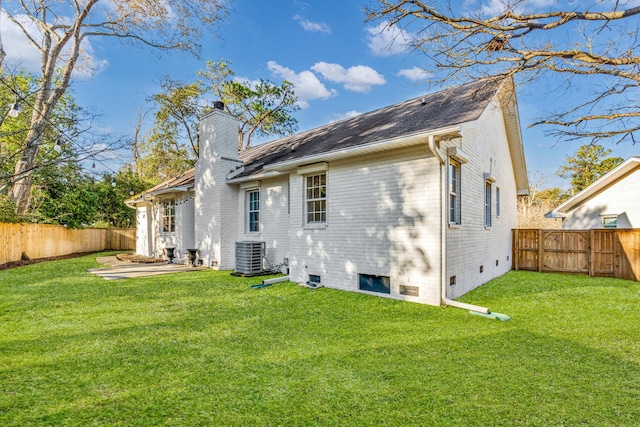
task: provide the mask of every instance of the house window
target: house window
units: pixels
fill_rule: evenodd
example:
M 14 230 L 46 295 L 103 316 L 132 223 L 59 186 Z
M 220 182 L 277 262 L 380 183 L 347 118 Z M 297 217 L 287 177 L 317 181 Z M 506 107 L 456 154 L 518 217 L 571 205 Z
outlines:
M 449 222 L 452 224 L 461 224 L 461 216 L 460 212 L 461 210 L 460 191 L 461 181 L 460 164 L 450 159 L 449 168 L 449 174 L 448 178 L 449 182 Z
M 490 182 L 486 180 L 485 185 L 485 227 L 491 227 L 492 223 L 492 211 L 491 206 L 492 186 Z
M 499 217 L 500 215 L 500 188 L 496 187 L 495 193 L 496 203 L 496 217 Z
M 306 176 L 306 224 L 321 224 L 326 223 L 326 173 L 320 173 L 314 175 Z
M 175 201 L 171 200 L 162 203 L 162 233 L 174 233 L 176 225 L 175 216 Z
M 259 189 L 247 191 L 247 211 L 248 215 L 247 220 L 247 226 L 248 232 L 252 233 L 260 231 L 260 193 Z
M 603 217 L 602 218 L 602 224 L 604 228 L 614 229 L 617 228 L 617 216 L 605 216 Z
M 382 293 L 386 294 L 390 294 L 390 278 L 386 276 L 381 276 L 365 274 L 358 274 L 358 278 L 359 282 L 358 287 L 361 290 Z

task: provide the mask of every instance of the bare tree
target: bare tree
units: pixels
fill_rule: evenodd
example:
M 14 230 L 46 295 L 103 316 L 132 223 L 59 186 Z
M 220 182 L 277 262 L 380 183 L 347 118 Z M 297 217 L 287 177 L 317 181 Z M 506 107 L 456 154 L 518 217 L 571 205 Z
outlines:
M 1 36 L 0 37 L 0 69 L 2 69 L 2 65 L 6 54 L 3 48 Z M 0 0 L 0 12 L 2 11 L 2 0 Z M 1 26 L 1 15 L 3 15 L 0 13 L 0 28 Z
M 202 30 L 226 17 L 228 4 L 227 0 L 170 0 L 164 1 L 130 0 L 35 0 L 29 1 L 11 0 L 5 3 L 7 18 L 21 30 L 32 45 L 38 49 L 41 57 L 41 79 L 39 89 L 36 95 L 30 127 L 21 156 L 15 167 L 15 179 L 10 193 L 18 214 L 24 213 L 30 204 L 31 172 L 53 108 L 68 88 L 74 71 L 79 65 L 84 45 L 89 39 L 99 37 L 115 37 L 126 41 L 137 42 L 161 50 L 175 49 L 197 53 Z M 34 35 L 33 27 L 38 28 Z
M 585 3 L 554 1 L 543 11 L 535 9 L 537 2 L 518 0 L 500 0 L 492 2 L 493 10 L 482 5 L 476 10 L 467 9 L 472 2 L 397 0 L 374 0 L 374 6 L 367 10 L 368 20 L 382 20 L 385 24 L 384 29 L 402 30 L 412 49 L 426 53 L 440 72 L 434 80 L 441 82 L 454 78 L 465 80 L 488 77 L 499 78 L 517 77 L 520 83 L 554 74 L 562 76 L 567 89 L 578 88 L 579 94 L 571 107 L 552 113 L 532 125 L 550 125 L 548 133 L 558 137 L 571 139 L 588 138 L 594 141 L 610 138 L 618 142 L 626 139 L 635 142 L 640 126 L 639 90 L 640 86 L 640 50 L 638 17 L 640 6 L 624 9 L 624 1 L 596 1 Z M 585 10 L 573 10 L 581 6 Z

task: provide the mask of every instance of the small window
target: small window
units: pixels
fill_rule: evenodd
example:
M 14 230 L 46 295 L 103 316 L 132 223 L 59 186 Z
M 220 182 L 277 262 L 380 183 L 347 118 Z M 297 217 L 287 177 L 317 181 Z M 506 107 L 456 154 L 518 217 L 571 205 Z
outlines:
M 359 289 L 366 291 L 390 294 L 390 278 L 386 276 L 382 276 L 363 274 L 358 274 L 359 282 Z
M 315 284 L 321 284 L 321 277 L 320 275 L 316 275 L 310 274 L 309 277 L 309 282 Z
M 492 225 L 492 211 L 491 206 L 492 186 L 490 182 L 486 180 L 485 185 L 485 227 L 490 228 Z
M 326 173 L 322 173 L 318 174 L 312 175 L 306 177 L 306 224 L 321 224 L 326 223 L 326 217 L 327 213 L 326 204 L 326 199 L 327 195 L 326 190 Z
M 449 184 L 449 220 L 450 224 L 461 224 L 461 202 L 460 195 L 461 181 L 460 164 L 450 158 L 449 167 L 449 174 L 448 178 Z
M 248 215 L 247 220 L 247 228 L 250 233 L 255 233 L 260 231 L 260 190 L 252 190 L 247 192 L 247 211 Z
M 498 187 L 497 186 L 495 190 L 496 206 L 496 217 L 499 217 L 500 215 L 500 188 Z
M 162 233 L 174 233 L 176 228 L 175 213 L 175 200 L 167 201 L 162 203 Z
M 604 228 L 614 229 L 617 228 L 617 216 L 604 216 L 606 217 L 602 217 L 602 223 Z

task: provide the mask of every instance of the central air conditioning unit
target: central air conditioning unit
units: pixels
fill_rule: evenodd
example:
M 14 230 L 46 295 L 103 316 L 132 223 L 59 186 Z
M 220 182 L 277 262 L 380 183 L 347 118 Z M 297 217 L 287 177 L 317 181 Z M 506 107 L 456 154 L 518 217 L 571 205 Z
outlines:
M 260 274 L 263 270 L 263 260 L 265 253 L 266 243 L 258 241 L 242 241 L 240 242 L 236 242 L 235 252 L 236 258 L 236 266 L 235 271 L 239 274 Z

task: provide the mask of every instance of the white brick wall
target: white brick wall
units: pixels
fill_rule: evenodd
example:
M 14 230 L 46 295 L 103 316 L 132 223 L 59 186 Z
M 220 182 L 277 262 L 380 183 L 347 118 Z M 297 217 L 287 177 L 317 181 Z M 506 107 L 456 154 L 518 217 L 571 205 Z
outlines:
M 237 149 L 237 136 L 238 124 L 235 118 L 220 110 L 213 110 L 200 121 L 200 157 L 196 163 L 195 176 L 195 206 L 194 211 L 195 223 L 195 241 L 199 244 L 200 256 L 206 266 L 213 266 L 220 269 L 233 269 L 235 265 L 234 256 L 238 225 L 238 192 L 235 186 L 226 185 L 226 176 L 239 165 Z
M 517 212 L 516 207 L 516 190 L 512 163 L 502 116 L 495 104 L 490 104 L 475 126 L 462 129 L 463 139 L 454 141 L 469 157 L 469 162 L 461 166 L 461 178 L 462 224 L 458 227 L 449 227 L 447 234 L 447 277 L 456 276 L 456 285 L 448 288 L 448 297 L 454 299 L 511 270 L 511 230 L 516 227 Z M 492 184 L 492 228 L 485 228 L 484 198 L 485 194 L 485 179 L 484 174 L 490 172 L 497 181 Z M 500 187 L 500 216 L 496 217 L 496 187 Z M 483 272 L 479 273 L 482 265 Z
M 288 175 L 280 178 L 265 180 L 244 188 L 238 188 L 239 193 L 237 210 L 239 219 L 237 233 L 234 241 L 264 241 L 266 245 L 266 257 L 270 263 L 274 265 L 282 263 L 285 257 L 289 257 L 289 201 L 288 197 L 289 189 Z M 260 194 L 260 233 L 248 233 L 248 206 L 246 192 L 259 188 Z
M 637 170 L 619 181 L 568 213 L 562 224 L 562 229 L 580 229 L 603 228 L 602 220 L 602 216 L 618 216 L 618 228 L 640 228 L 640 170 Z
M 438 185 L 439 175 L 438 163 L 425 146 L 353 160 L 332 162 L 327 173 L 327 227 L 314 229 L 304 226 L 304 177 L 296 174 L 290 176 L 291 196 L 290 235 L 291 239 L 291 279 L 302 283 L 308 280 L 309 274 L 320 275 L 323 286 L 358 292 L 358 274 L 389 276 L 392 285 L 389 297 L 439 305 L 440 229 L 440 218 Z M 419 287 L 419 297 L 400 295 L 400 284 Z

